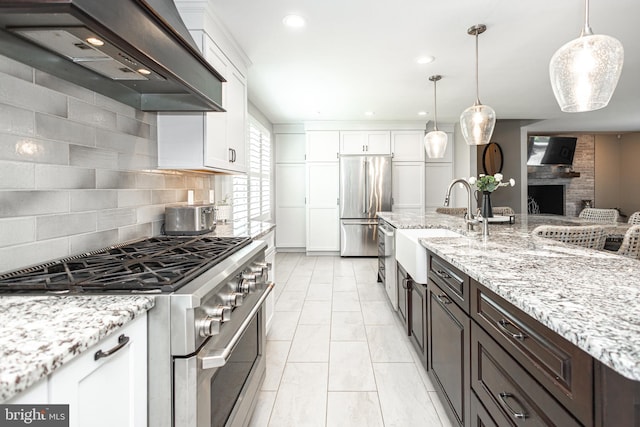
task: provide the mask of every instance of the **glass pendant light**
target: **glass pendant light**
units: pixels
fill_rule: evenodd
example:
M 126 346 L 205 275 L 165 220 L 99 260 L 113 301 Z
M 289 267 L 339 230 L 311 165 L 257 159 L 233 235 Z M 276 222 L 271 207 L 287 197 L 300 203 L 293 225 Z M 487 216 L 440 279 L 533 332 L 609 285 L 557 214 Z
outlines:
M 429 80 L 434 83 L 434 129 L 426 134 L 424 138 L 424 142 L 426 153 L 429 158 L 443 158 L 446 150 L 447 142 L 448 138 L 446 133 L 437 129 L 437 98 L 436 89 L 437 81 L 441 80 L 442 76 L 440 75 L 434 75 L 429 77 Z
M 594 35 L 589 25 L 589 1 L 585 0 L 585 23 L 579 38 L 573 40 L 567 43 L 555 52 L 550 62 L 549 69 L 552 88 L 557 101 L 563 112 L 581 112 L 597 110 L 606 107 L 610 100 L 615 89 L 622 70 L 624 56 L 623 45 L 616 39 L 606 35 Z
M 481 104 L 479 99 L 478 78 L 478 35 L 486 31 L 486 26 L 482 24 L 478 24 L 469 28 L 467 33 L 476 37 L 476 101 L 472 106 L 463 111 L 460 118 L 461 131 L 468 145 L 483 145 L 489 143 L 495 126 L 496 118 L 495 111 L 489 106 Z

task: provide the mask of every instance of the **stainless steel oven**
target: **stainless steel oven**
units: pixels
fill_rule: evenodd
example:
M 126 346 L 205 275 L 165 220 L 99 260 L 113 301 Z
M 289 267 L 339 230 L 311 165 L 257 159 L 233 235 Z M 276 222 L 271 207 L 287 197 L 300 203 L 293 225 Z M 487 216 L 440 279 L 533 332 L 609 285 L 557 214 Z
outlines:
M 247 426 L 256 403 L 257 396 L 266 372 L 265 347 L 265 312 L 263 304 L 273 285 L 270 284 L 252 309 L 243 320 L 237 322 L 221 333 L 212 337 L 194 354 L 189 357 L 174 357 L 174 408 L 175 426 L 220 427 L 225 426 L 232 427 Z

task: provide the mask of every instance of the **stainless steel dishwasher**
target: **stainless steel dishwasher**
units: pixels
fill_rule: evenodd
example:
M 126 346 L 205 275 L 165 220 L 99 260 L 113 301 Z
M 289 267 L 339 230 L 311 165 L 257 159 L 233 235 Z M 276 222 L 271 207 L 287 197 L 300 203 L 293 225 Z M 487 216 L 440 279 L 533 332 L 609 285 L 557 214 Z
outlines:
M 379 228 L 384 238 L 384 276 L 383 280 L 387 294 L 394 310 L 397 310 L 398 306 L 397 280 L 396 278 L 397 274 L 395 254 L 395 228 L 384 220 L 380 220 Z

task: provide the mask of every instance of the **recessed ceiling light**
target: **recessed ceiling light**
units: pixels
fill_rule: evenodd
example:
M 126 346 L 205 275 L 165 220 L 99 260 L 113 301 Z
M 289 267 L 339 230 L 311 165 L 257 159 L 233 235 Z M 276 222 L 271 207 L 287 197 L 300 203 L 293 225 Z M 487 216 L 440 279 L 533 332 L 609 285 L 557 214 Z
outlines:
M 418 112 L 418 115 L 421 116 L 426 116 L 427 114 L 427 112 L 425 111 L 422 111 Z
M 95 37 L 88 37 L 86 40 L 88 43 L 94 46 L 102 46 L 104 45 L 104 41 Z
M 428 64 L 434 61 L 436 59 L 432 56 L 425 56 L 417 58 L 416 62 L 419 64 L 423 65 L 424 64 Z
M 305 26 L 306 23 L 304 18 L 298 15 L 288 15 L 283 18 L 283 22 L 286 26 L 295 28 L 299 28 Z
M 375 113 L 372 111 L 366 111 L 364 114 L 367 116 L 373 116 Z
M 141 68 L 137 70 L 137 72 L 143 75 L 150 75 L 151 73 L 152 72 L 148 70 L 143 68 Z

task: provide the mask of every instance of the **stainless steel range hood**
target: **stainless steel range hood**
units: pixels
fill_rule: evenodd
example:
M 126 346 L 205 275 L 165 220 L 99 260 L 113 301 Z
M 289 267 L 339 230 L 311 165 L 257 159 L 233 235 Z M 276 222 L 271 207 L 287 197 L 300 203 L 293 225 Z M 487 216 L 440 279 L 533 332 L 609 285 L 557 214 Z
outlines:
M 222 111 L 222 76 L 201 56 L 184 25 L 172 0 L 0 0 L 0 54 L 6 56 L 144 111 Z

